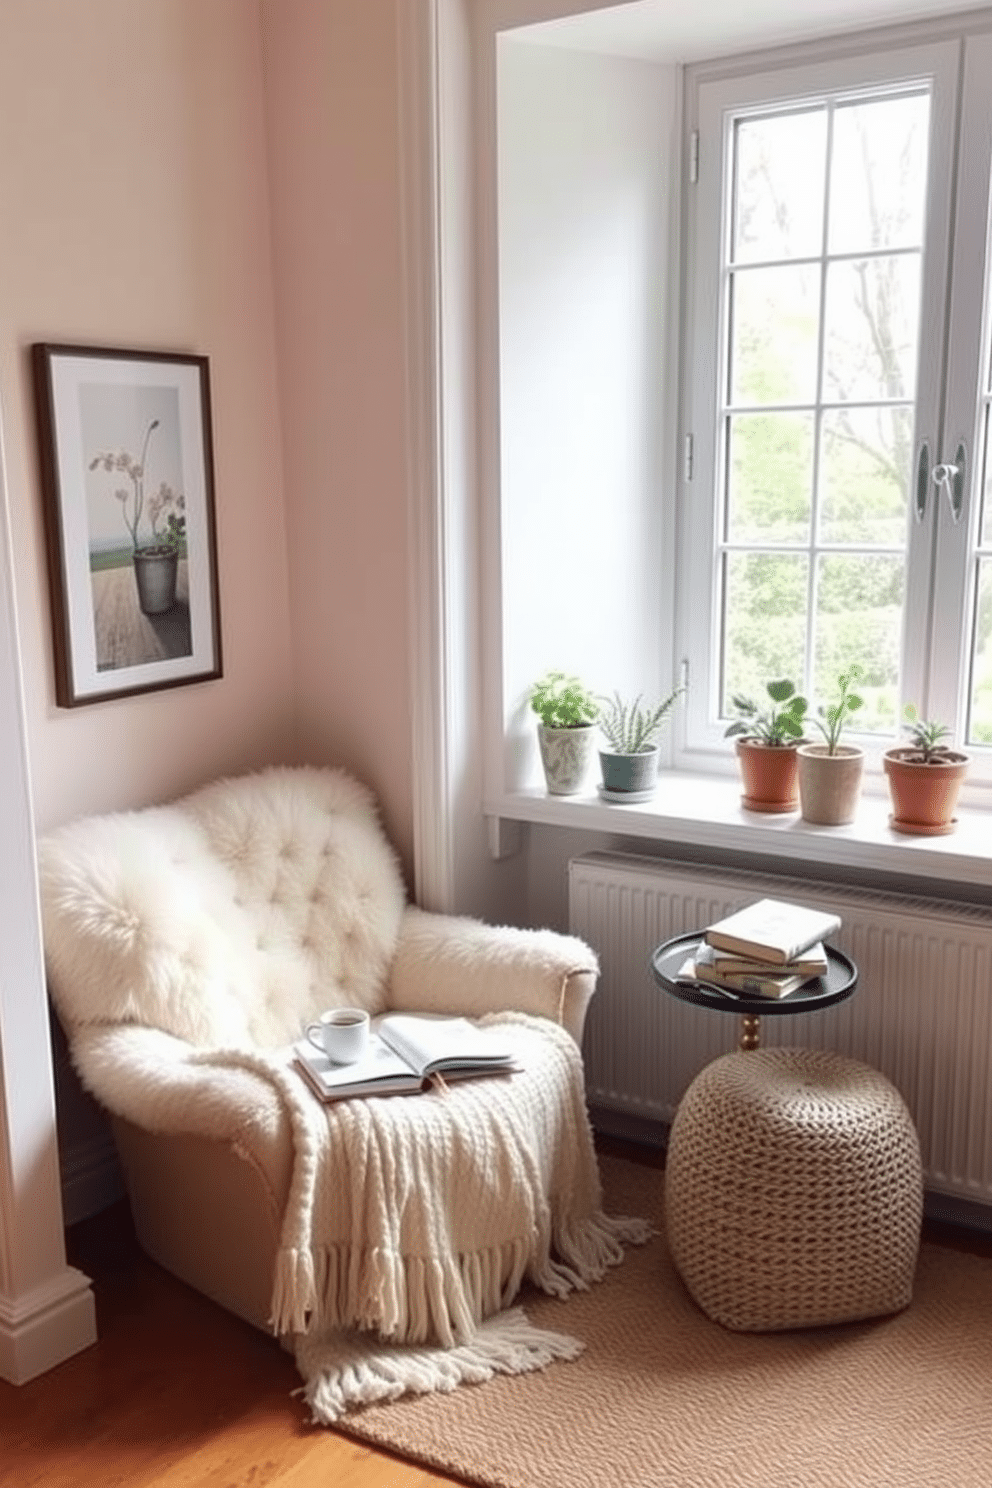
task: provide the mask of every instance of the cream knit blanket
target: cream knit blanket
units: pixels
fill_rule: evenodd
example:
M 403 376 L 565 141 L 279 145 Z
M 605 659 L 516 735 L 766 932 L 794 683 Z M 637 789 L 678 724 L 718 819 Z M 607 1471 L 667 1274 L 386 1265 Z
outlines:
M 258 1055 L 210 1052 L 209 1059 L 249 1067 L 277 1082 L 293 1126 L 295 1160 L 273 1287 L 272 1320 L 275 1331 L 302 1333 L 342 1329 L 373 1330 L 381 1339 L 403 1344 L 434 1343 L 449 1349 L 472 1338 L 483 1319 L 507 1307 L 525 1278 L 555 1296 L 586 1287 L 622 1258 L 622 1243 L 646 1240 L 650 1228 L 641 1221 L 607 1217 L 602 1213 L 599 1174 L 585 1107 L 581 1059 L 571 1037 L 551 1022 L 518 1014 L 498 1014 L 483 1021 L 501 1025 L 523 1069 L 511 1076 L 465 1081 L 421 1095 L 321 1103 L 295 1072 Z

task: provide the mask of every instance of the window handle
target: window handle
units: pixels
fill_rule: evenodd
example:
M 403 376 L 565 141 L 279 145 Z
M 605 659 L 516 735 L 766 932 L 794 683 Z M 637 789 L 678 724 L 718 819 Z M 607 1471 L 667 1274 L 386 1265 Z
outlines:
M 955 454 L 955 463 L 940 463 L 933 468 L 933 482 L 946 493 L 952 520 L 955 525 L 960 522 L 963 512 L 966 460 L 966 448 L 962 440 L 958 444 Z
M 914 510 L 915 519 L 918 524 L 922 522 L 925 515 L 929 488 L 930 457 L 929 442 L 925 439 L 921 444 L 918 457 Z

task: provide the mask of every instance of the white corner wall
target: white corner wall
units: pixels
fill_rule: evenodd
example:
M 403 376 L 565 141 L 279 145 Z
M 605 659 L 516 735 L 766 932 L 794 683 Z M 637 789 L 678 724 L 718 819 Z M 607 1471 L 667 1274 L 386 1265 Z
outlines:
M 522 32 L 497 38 L 497 93 L 498 389 L 499 469 L 490 472 L 500 515 L 501 572 L 490 609 L 501 617 L 498 629 L 503 695 L 504 755 L 494 752 L 488 796 L 540 782 L 533 718 L 525 706 L 528 687 L 549 666 L 577 672 L 597 691 L 659 695 L 671 685 L 670 621 L 666 611 L 673 542 L 663 527 L 661 492 L 670 470 L 676 413 L 677 288 L 673 275 L 678 176 L 678 81 L 676 67 L 531 44 Z

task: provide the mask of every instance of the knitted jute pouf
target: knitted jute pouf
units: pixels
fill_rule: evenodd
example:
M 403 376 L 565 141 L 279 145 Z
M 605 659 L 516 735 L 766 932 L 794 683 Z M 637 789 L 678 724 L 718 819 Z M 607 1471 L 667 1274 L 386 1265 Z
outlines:
M 896 1312 L 910 1302 L 922 1220 L 922 1176 L 918 1137 L 902 1096 L 882 1074 L 859 1062 L 825 1051 L 773 1048 L 725 1055 L 708 1065 L 694 1080 L 680 1103 L 672 1126 L 666 1162 L 666 1218 L 669 1247 L 677 1269 L 694 1300 L 715 1321 L 739 1331 L 779 1330 L 838 1323 Z

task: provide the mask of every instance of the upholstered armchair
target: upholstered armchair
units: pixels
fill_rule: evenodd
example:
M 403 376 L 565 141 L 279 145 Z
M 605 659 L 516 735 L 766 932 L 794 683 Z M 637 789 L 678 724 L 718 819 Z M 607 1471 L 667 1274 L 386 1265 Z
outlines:
M 474 920 L 427 913 L 406 902 L 400 870 L 368 790 L 340 770 L 279 768 L 214 783 L 173 804 L 80 820 L 50 834 L 39 844 L 43 925 L 50 993 L 82 1083 L 109 1112 L 139 1240 L 152 1257 L 182 1279 L 258 1327 L 271 1326 L 273 1277 L 295 1160 L 290 1114 L 263 1066 L 299 1038 L 307 1022 L 334 1005 L 482 1015 L 504 1009 L 556 1024 L 578 1045 L 597 974 L 596 958 L 584 943 L 559 933 L 492 927 Z M 215 1058 L 217 1050 L 244 1051 L 244 1060 Z

